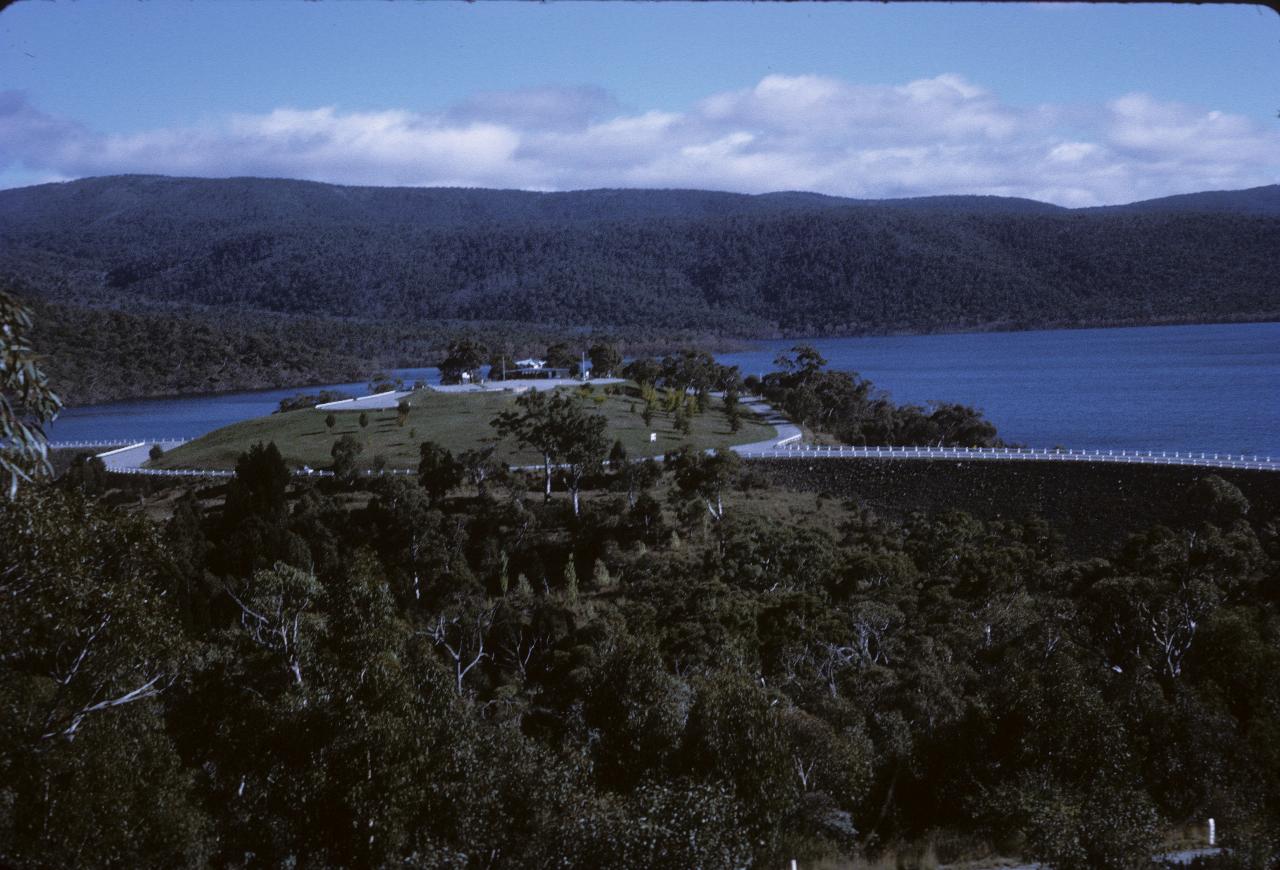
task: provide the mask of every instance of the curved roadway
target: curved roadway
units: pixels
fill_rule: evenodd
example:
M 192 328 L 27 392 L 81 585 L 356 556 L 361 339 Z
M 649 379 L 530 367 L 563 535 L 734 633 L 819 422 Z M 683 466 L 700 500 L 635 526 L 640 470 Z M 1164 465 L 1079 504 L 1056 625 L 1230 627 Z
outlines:
M 799 441 L 803 434 L 798 426 L 787 419 L 776 408 L 757 397 L 743 398 L 741 403 L 743 407 L 755 413 L 764 422 L 774 427 L 775 435 L 773 439 L 741 445 L 737 445 L 731 448 L 745 458 L 760 457 Z

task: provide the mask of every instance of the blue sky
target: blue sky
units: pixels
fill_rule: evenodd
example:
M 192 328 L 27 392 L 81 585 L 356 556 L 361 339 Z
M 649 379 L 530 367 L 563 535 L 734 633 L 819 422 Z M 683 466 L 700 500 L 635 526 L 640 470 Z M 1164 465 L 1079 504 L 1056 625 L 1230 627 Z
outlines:
M 756 192 L 787 187 L 866 197 L 965 192 L 1025 195 L 1076 206 L 1196 190 L 1280 181 L 1280 16 L 1261 6 L 1140 5 L 529 3 L 233 3 L 17 3 L 0 14 L 0 187 L 124 171 L 203 175 L 279 175 L 345 183 L 470 185 L 557 189 L 599 186 L 683 186 Z

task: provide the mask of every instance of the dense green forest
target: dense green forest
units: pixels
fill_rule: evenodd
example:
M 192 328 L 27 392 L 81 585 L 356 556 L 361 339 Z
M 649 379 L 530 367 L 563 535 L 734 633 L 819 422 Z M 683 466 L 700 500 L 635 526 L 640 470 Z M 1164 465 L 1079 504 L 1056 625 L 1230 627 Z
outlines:
M 81 453 L 48 476 L 38 424 L 57 409 L 27 338 L 27 313 L 5 296 L 0 409 L 0 867 L 781 867 L 790 859 L 848 866 L 871 860 L 909 868 L 1006 856 L 1047 862 L 1059 870 L 1144 867 L 1214 817 L 1225 849 L 1213 866 L 1267 869 L 1280 861 L 1280 503 L 1271 474 L 1131 467 L 1079 478 L 1115 520 L 1091 526 L 1084 544 L 1029 508 L 1037 486 L 978 492 L 957 463 L 917 463 L 935 477 L 896 485 L 841 461 L 817 478 L 808 459 L 746 463 L 730 452 L 675 451 L 662 462 L 633 462 L 607 443 L 589 397 L 528 393 L 489 424 L 501 436 L 546 454 L 537 472 L 511 471 L 478 446 L 458 454 L 424 441 L 416 479 L 354 474 L 360 435 L 335 435 L 332 479 L 293 478 L 274 443 L 248 448 L 228 481 L 112 476 L 99 458 Z M 864 417 L 863 381 L 826 375 L 816 354 L 800 346 L 763 385 L 840 433 Z M 637 367 L 692 403 L 727 376 L 705 354 L 685 353 Z M 964 421 L 943 438 L 995 437 L 981 418 L 943 409 L 902 411 L 911 429 Z M 887 488 L 899 502 L 878 511 Z M 980 516 L 951 509 L 966 499 Z
M 694 343 L 729 349 L 740 344 L 728 339 L 707 339 L 703 333 L 691 329 L 667 331 L 632 329 L 595 333 L 522 323 L 437 321 L 418 324 L 269 314 L 239 315 L 196 309 L 136 312 L 61 304 L 35 304 L 33 337 L 44 355 L 43 366 L 57 384 L 60 395 L 70 406 L 126 398 L 337 383 L 363 383 L 380 370 L 438 365 L 446 358 L 448 346 L 463 335 L 512 359 L 543 352 L 550 344 L 572 340 L 576 346 L 605 338 L 629 354 L 649 353 Z
M 579 326 L 681 326 L 702 318 L 725 332 L 810 334 L 1267 316 L 1279 309 L 1269 267 L 1278 217 L 1222 213 L 1213 215 L 1153 212 L 1005 213 L 947 208 L 910 210 L 871 206 L 826 207 L 759 214 L 474 222 L 451 224 L 344 222 L 311 218 L 309 212 L 244 219 L 139 209 L 82 223 L 5 222 L 2 270 L 25 278 L 39 296 L 78 303 L 131 305 L 179 303 L 287 313 L 377 319 L 511 320 Z
M 1038 519 L 984 521 L 953 511 L 882 516 L 863 502 L 786 492 L 748 465 L 731 469 L 714 492 L 684 464 L 637 477 L 624 465 L 591 473 L 576 517 L 560 480 L 544 502 L 539 477 L 498 473 L 479 484 L 440 480 L 434 458 L 418 481 L 292 482 L 273 446 L 249 451 L 226 486 L 166 489 L 144 478 L 132 492 L 91 461 L 75 462 L 58 483 L 26 487 L 0 514 L 0 862 L 7 866 L 743 867 L 895 856 L 907 866 L 999 854 L 1050 861 L 1058 869 L 1144 867 L 1172 830 L 1214 816 L 1229 851 L 1221 866 L 1268 867 L 1280 856 L 1280 594 L 1280 516 L 1260 515 L 1233 483 L 1188 469 L 1181 522 L 1147 527 L 1137 514 L 1101 557 L 1075 558 L 1056 528 Z
M 1280 317 L 1273 267 L 1274 240 L 1280 228 L 1280 188 L 1175 198 L 1110 209 L 1068 210 L 1029 201 L 984 197 L 943 197 L 896 201 L 858 201 L 794 193 L 752 197 L 699 191 L 590 191 L 562 194 L 491 191 L 354 188 L 260 179 L 205 180 L 118 176 L 0 192 L 0 270 L 28 300 L 49 303 L 46 351 L 62 366 L 77 395 L 151 395 L 126 388 L 136 369 L 103 365 L 95 388 L 72 372 L 97 362 L 67 340 L 78 330 L 105 335 L 128 325 L 96 312 L 106 308 L 173 322 L 178 334 L 201 322 L 226 333 L 248 362 L 211 352 L 203 365 L 193 358 L 166 386 L 179 390 L 268 382 L 272 371 L 326 374 L 419 353 L 448 324 L 538 324 L 534 329 L 634 331 L 639 338 L 695 325 L 701 336 L 822 335 L 1257 319 Z M 277 345 L 264 357 L 252 348 L 254 342 Z M 294 353 L 300 344 L 314 349 L 314 361 Z M 301 335 L 296 344 L 277 336 L 295 328 Z

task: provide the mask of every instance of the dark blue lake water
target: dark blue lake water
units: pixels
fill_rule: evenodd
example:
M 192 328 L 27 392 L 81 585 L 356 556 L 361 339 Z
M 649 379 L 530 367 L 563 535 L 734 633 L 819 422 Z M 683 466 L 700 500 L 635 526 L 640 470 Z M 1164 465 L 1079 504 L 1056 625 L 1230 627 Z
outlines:
M 316 393 L 322 390 L 335 390 L 353 396 L 368 395 L 368 382 L 358 382 L 172 398 L 135 400 L 78 407 L 66 409 L 48 429 L 49 439 L 63 441 L 80 440 L 192 438 L 232 423 L 269 414 L 278 409 L 280 400 L 302 393 Z M 439 383 L 439 371 L 435 368 L 396 369 L 395 374 L 410 384 L 418 380 L 431 384 Z
M 1280 455 L 1280 323 L 1266 323 L 811 340 L 834 368 L 858 372 L 902 402 L 955 401 L 982 408 L 1006 440 L 1041 447 L 1170 449 Z M 193 437 L 233 422 L 273 412 L 281 399 L 299 393 L 299 388 L 196 397 L 123 402 L 69 409 L 51 428 L 51 437 L 60 440 L 128 438 Z M 744 375 L 767 373 L 776 355 L 796 341 L 765 341 L 751 351 L 720 355 L 721 362 L 739 365 Z M 407 381 L 438 382 L 436 369 L 407 369 L 396 372 Z M 367 393 L 365 384 L 339 384 L 305 389 L 337 389 L 354 395 Z

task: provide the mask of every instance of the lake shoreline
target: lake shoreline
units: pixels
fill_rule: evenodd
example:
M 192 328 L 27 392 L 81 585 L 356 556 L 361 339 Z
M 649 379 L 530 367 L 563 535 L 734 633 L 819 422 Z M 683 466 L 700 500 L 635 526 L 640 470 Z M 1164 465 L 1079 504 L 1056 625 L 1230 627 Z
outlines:
M 906 329 L 836 330 L 829 331 L 781 330 L 758 334 L 711 337 L 693 344 L 714 354 L 726 354 L 751 350 L 766 342 L 785 341 L 806 342 L 823 340 L 1019 334 L 1027 333 L 1259 324 L 1280 324 L 1280 310 L 1257 315 L 1224 315 L 1218 318 L 1178 318 L 1114 319 L 1099 321 L 1056 321 L 1032 324 L 1002 322 L 944 327 L 937 330 L 922 331 Z M 131 392 L 115 394 L 89 402 L 66 404 L 65 409 L 84 409 L 124 402 L 163 401 L 175 399 L 211 398 L 237 394 L 295 389 L 302 392 L 324 388 L 336 380 L 354 377 L 356 372 L 347 369 L 334 372 L 328 380 L 305 379 L 247 383 L 226 389 L 143 393 Z M 619 341 L 638 355 L 660 355 L 673 349 L 658 342 Z M 383 367 L 398 371 L 409 369 L 434 367 L 403 364 Z M 603 334 L 608 333 L 608 327 L 582 327 Z
M 1280 455 L 1280 410 L 1258 400 L 1280 385 L 1280 322 L 1238 324 L 1183 324 L 1166 326 L 826 338 L 810 336 L 756 340 L 749 350 L 715 353 L 721 364 L 738 365 L 745 377 L 774 370 L 773 357 L 797 343 L 812 343 L 828 360 L 831 369 L 857 372 L 900 403 L 956 402 L 982 409 L 1005 441 L 1037 447 L 1176 450 Z M 358 396 L 369 392 L 367 381 L 323 384 L 307 383 L 267 389 L 138 399 L 68 408 L 48 430 L 52 440 L 194 437 L 235 422 L 272 413 L 283 399 L 327 389 Z M 437 368 L 393 369 L 406 383 L 439 381 Z

